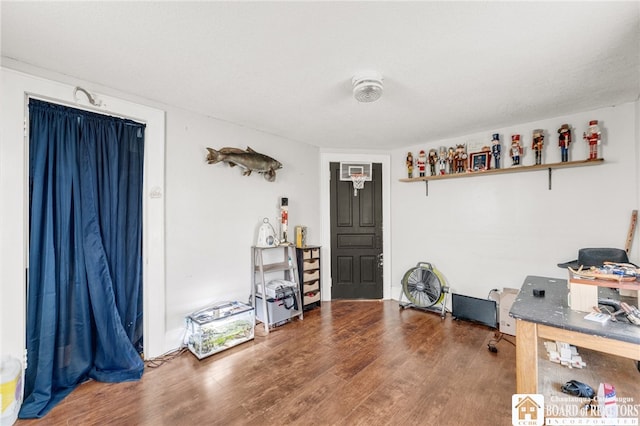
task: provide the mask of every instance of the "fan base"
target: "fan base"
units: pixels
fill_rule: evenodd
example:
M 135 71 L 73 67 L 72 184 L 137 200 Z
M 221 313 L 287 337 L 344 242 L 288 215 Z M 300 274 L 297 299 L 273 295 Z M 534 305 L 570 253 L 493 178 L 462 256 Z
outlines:
M 427 307 L 423 307 L 410 303 L 401 303 L 400 301 L 399 306 L 400 309 L 408 309 L 406 308 L 416 309 L 425 312 L 430 312 L 440 314 L 442 320 L 444 320 L 448 311 L 444 302 L 441 306 L 434 305 Z

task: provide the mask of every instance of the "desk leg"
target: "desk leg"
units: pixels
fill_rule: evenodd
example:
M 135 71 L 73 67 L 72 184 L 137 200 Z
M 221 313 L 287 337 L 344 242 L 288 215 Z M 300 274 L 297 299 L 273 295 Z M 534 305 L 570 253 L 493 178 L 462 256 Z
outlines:
M 538 394 L 538 336 L 536 324 L 522 320 L 516 320 L 516 383 L 517 393 L 522 394 Z

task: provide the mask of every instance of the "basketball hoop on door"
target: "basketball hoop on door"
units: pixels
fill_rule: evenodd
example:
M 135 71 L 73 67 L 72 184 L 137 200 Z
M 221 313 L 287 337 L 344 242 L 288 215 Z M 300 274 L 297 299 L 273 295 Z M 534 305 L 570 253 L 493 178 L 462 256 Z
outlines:
M 358 190 L 363 189 L 366 181 L 372 181 L 372 163 L 354 163 L 340 162 L 340 181 L 351 181 L 354 189 L 354 196 L 358 196 Z
M 364 174 L 360 174 L 356 173 L 351 175 L 351 178 L 354 190 L 354 196 L 357 196 L 357 193 L 359 189 L 363 189 L 366 176 Z

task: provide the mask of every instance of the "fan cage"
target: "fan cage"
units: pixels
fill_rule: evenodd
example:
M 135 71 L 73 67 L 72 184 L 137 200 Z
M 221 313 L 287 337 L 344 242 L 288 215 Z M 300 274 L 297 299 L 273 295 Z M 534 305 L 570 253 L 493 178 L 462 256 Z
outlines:
M 442 302 L 445 296 L 443 289 L 445 281 L 441 274 L 430 266 L 422 264 L 408 270 L 403 277 L 402 282 L 404 294 L 411 303 L 418 307 L 425 308 L 430 307 L 438 303 Z

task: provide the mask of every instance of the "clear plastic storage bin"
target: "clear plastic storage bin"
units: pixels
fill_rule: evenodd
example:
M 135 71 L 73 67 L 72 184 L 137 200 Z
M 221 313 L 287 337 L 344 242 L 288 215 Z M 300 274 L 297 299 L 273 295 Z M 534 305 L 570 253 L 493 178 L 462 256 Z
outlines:
M 193 313 L 186 318 L 189 350 L 199 359 L 200 359 L 250 340 L 254 339 L 255 312 L 253 307 L 237 301 L 231 302 L 220 302 Z

